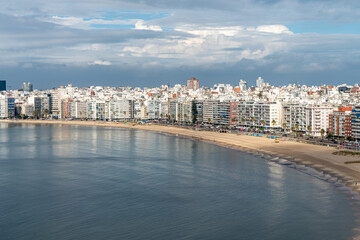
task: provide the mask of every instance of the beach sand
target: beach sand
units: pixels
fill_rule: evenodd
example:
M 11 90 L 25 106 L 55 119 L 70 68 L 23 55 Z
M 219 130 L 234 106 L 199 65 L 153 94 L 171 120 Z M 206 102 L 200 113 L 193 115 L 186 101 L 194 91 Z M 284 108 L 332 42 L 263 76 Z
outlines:
M 49 120 L 2 120 L 0 122 L 17 123 L 52 124 L 81 125 L 92 126 L 115 127 L 137 129 L 153 131 L 187 137 L 220 145 L 236 149 L 260 154 L 264 154 L 269 158 L 274 158 L 285 159 L 298 165 L 304 165 L 337 178 L 357 192 L 360 192 L 360 163 L 345 164 L 346 161 L 360 160 L 358 156 L 341 156 L 332 154 L 337 149 L 323 146 L 309 144 L 290 141 L 281 141 L 277 144 L 273 139 L 243 135 L 239 135 L 232 133 L 224 133 L 205 131 L 199 131 L 170 126 L 138 124 L 134 125 L 130 123 L 98 122 L 96 121 L 71 121 Z M 356 185 L 359 181 L 359 186 Z

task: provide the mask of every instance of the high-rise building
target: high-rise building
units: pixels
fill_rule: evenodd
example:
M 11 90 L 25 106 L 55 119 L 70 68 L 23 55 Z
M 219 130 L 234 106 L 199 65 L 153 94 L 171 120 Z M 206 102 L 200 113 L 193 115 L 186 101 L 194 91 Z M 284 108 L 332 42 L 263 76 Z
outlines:
M 6 91 L 6 80 L 0 80 L 0 91 Z
M 15 98 L 12 98 L 8 97 L 8 117 L 14 117 L 15 115 Z
M 8 97 L 4 95 L 0 95 L 0 118 L 8 118 Z
M 339 107 L 338 110 L 329 115 L 329 133 L 331 133 L 335 136 L 346 137 L 350 137 L 352 134 L 352 128 L 351 119 L 352 107 Z
M 26 83 L 24 82 L 22 85 L 22 90 L 25 91 L 32 92 L 33 90 L 33 86 L 30 82 Z
M 264 86 L 264 81 L 260 76 L 256 81 L 256 87 L 259 87 L 260 88 Z
M 241 79 L 239 83 L 239 87 L 242 92 L 247 90 L 247 82 Z
M 315 136 L 321 136 L 322 129 L 326 132 L 328 131 L 329 125 L 329 115 L 333 113 L 334 108 L 330 105 L 308 105 L 306 108 L 306 126 L 310 127 L 311 131 L 311 134 Z
M 352 137 L 358 140 L 360 139 L 360 106 L 354 106 L 352 109 L 351 117 L 352 131 Z
M 199 80 L 194 77 L 191 77 L 191 79 L 187 81 L 187 89 L 190 90 L 190 89 L 196 91 L 198 88 L 199 90 Z

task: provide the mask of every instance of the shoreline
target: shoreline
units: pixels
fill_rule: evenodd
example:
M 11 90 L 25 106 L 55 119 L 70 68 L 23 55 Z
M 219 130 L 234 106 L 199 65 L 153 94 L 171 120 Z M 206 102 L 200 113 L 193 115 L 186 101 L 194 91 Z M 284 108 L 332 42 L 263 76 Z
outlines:
M 332 153 L 337 151 L 336 149 L 323 146 L 309 144 L 290 141 L 280 141 L 280 143 L 275 143 L 274 139 L 265 138 L 245 135 L 239 135 L 232 133 L 224 133 L 204 131 L 199 131 L 170 126 L 154 125 L 132 125 L 132 123 L 99 122 L 93 121 L 73 121 L 51 120 L 0 120 L 0 123 L 39 124 L 46 124 L 88 126 L 104 127 L 123 128 L 133 129 L 150 131 L 184 137 L 199 141 L 210 143 L 255 155 L 262 158 L 267 161 L 273 162 L 302 172 L 309 175 L 336 185 L 346 187 L 350 194 L 356 195 L 351 198 L 358 201 L 354 204 L 357 210 L 360 198 L 360 163 L 346 164 L 344 163 L 359 158 L 354 156 L 345 156 L 333 155 Z M 352 239 L 360 239 L 360 227 L 353 230 L 354 236 Z
M 353 161 L 359 157 L 353 156 L 345 156 L 333 155 L 332 153 L 337 151 L 336 149 L 323 146 L 309 144 L 290 141 L 281 141 L 277 143 L 272 139 L 243 135 L 238 135 L 231 133 L 224 133 L 204 131 L 198 131 L 171 126 L 153 125 L 143 125 L 127 123 L 87 121 L 74 121 L 52 120 L 0 120 L 0 123 L 17 123 L 40 124 L 59 124 L 72 125 L 95 126 L 125 128 L 136 129 L 159 132 L 191 138 L 195 140 L 208 142 L 222 146 L 259 155 L 261 155 L 271 161 L 284 160 L 294 163 L 296 165 L 300 164 L 336 178 L 354 191 L 360 193 L 360 163 L 345 164 L 345 162 Z M 288 165 L 284 161 L 282 165 Z

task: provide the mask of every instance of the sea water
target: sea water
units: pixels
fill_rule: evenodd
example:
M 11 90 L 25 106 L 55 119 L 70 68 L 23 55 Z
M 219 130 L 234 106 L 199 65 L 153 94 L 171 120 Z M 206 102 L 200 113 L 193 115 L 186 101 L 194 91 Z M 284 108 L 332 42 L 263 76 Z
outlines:
M 0 123 L 0 239 L 169 239 L 277 239 L 349 239 L 355 234 L 357 209 L 350 195 L 340 190 L 334 185 L 290 168 L 276 164 L 243 152 L 189 139 L 152 132 L 129 129 L 60 125 L 13 124 Z

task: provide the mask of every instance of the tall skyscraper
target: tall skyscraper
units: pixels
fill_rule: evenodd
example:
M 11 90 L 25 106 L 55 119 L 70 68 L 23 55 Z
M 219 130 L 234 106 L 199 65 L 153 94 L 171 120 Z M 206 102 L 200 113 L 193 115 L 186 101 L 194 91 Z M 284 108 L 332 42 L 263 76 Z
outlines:
M 191 77 L 191 79 L 187 81 L 187 89 L 189 90 L 191 89 L 195 91 L 198 89 L 199 89 L 199 80 L 194 77 Z
M 0 80 L 0 91 L 6 91 L 6 80 Z
M 28 91 L 29 92 L 33 91 L 33 86 L 30 82 L 26 83 L 24 82 L 22 85 L 23 92 L 24 91 Z

